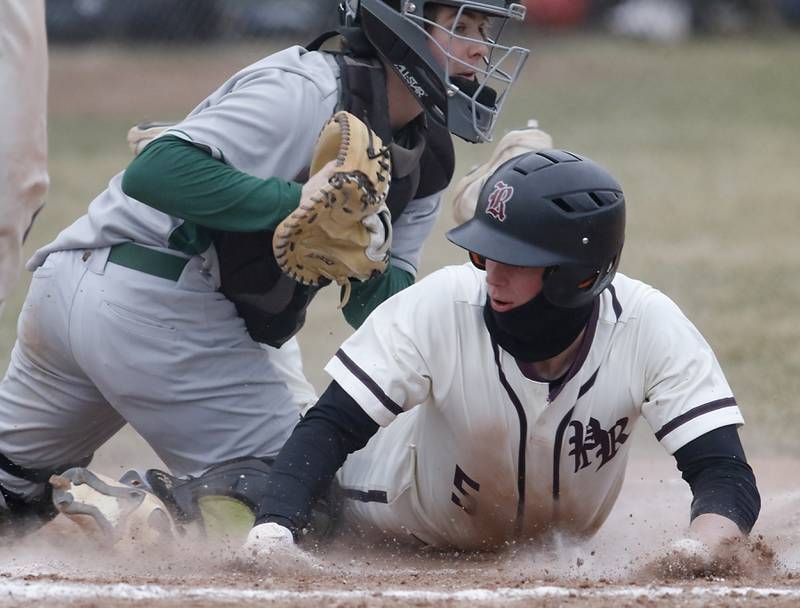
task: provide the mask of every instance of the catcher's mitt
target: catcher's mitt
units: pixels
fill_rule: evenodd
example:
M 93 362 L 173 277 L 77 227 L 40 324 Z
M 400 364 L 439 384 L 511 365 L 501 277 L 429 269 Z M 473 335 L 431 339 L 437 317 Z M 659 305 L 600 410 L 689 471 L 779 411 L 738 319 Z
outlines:
M 351 114 L 340 110 L 327 122 L 319 137 L 310 169 L 312 176 L 330 161 L 335 160 L 336 171 L 320 191 L 300 201 L 298 208 L 282 221 L 274 232 L 273 249 L 277 262 L 284 272 L 299 282 L 308 285 L 318 285 L 325 280 L 335 281 L 346 288 L 343 304 L 348 299 L 350 279 L 366 280 L 375 274 L 384 272 L 388 263 L 391 238 L 391 220 L 385 201 L 389 186 L 391 169 L 388 149 L 383 146 L 383 141 L 360 120 Z

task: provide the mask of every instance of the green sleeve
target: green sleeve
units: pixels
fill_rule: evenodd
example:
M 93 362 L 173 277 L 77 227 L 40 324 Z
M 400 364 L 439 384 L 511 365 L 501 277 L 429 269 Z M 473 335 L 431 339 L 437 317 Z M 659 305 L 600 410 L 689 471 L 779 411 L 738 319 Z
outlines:
M 414 278 L 412 274 L 395 266 L 390 265 L 386 272 L 365 282 L 353 282 L 351 286 L 351 292 L 349 300 L 343 309 L 344 317 L 353 328 L 358 328 L 376 307 L 391 296 L 414 284 Z
M 122 189 L 125 194 L 164 213 L 211 229 L 241 232 L 272 230 L 297 207 L 301 194 L 301 184 L 276 178 L 263 180 L 237 170 L 214 158 L 197 146 L 173 136 L 164 136 L 153 141 L 129 165 L 123 176 Z

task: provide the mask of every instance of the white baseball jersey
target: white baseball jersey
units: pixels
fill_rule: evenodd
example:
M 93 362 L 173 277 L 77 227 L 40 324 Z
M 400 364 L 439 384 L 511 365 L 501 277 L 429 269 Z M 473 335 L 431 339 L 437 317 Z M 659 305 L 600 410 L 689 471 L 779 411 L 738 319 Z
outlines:
M 669 454 L 713 428 L 744 423 L 740 411 L 712 350 L 694 326 L 670 299 L 650 286 L 618 274 L 611 287 L 601 294 L 575 361 L 559 387 L 526 378 L 511 355 L 495 346 L 484 324 L 485 274 L 470 265 L 444 268 L 382 304 L 327 365 L 326 370 L 382 428 L 363 450 L 349 456 L 338 476 L 347 498 L 346 515 L 353 521 L 395 536 L 410 534 L 431 546 L 482 549 L 516 538 L 531 538 L 552 527 L 578 535 L 592 534 L 606 518 L 622 485 L 633 426 L 643 415 Z
M 3 0 L 0 4 L 0 110 L 0 232 L 0 306 L 15 284 L 22 267 L 21 254 L 23 239 L 37 211 L 41 208 L 48 185 L 47 164 L 47 97 L 48 67 L 44 0 Z

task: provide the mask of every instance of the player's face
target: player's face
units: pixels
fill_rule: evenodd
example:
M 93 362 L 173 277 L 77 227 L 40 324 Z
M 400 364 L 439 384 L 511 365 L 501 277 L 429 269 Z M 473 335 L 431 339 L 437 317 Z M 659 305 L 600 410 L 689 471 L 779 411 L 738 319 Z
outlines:
M 474 69 L 489 53 L 489 48 L 484 42 L 489 19 L 480 13 L 472 12 L 464 12 L 458 17 L 458 9 L 446 6 L 440 6 L 435 15 L 434 20 L 440 27 L 430 27 L 429 32 L 433 40 L 429 40 L 428 44 L 436 60 L 442 65 L 447 65 L 451 76 L 462 76 L 467 78 L 474 79 L 476 73 Z M 456 60 L 448 59 L 445 51 L 449 53 Z M 451 31 L 460 38 L 451 35 Z
M 528 302 L 541 292 L 543 280 L 544 268 L 540 267 L 524 267 L 508 265 L 490 260 L 486 260 L 485 264 L 488 293 L 491 307 L 498 312 L 505 312 Z

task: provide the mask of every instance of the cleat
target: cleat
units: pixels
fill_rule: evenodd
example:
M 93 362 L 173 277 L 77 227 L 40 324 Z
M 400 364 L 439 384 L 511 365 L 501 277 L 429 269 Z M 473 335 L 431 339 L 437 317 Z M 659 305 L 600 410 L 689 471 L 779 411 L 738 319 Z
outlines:
M 175 526 L 167 508 L 162 501 L 142 487 L 117 482 L 83 468 L 72 468 L 59 475 L 51 475 L 50 482 L 53 488 L 53 502 L 56 508 L 107 547 L 115 546 L 122 542 L 131 542 L 138 546 L 159 544 L 177 536 Z

